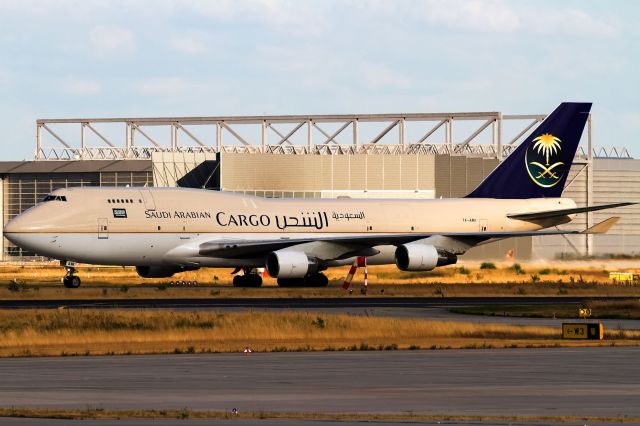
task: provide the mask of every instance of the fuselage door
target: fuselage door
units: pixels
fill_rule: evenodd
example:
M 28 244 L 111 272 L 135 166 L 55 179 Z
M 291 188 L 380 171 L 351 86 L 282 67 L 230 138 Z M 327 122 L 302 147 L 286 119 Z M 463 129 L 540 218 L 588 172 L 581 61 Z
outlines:
M 487 232 L 488 230 L 488 220 L 486 219 L 479 219 L 479 231 L 482 232 Z
M 108 239 L 109 235 L 108 230 L 108 219 L 106 218 L 99 218 L 97 219 L 98 225 L 98 238 L 101 239 Z
M 156 207 L 155 202 L 153 196 L 149 190 L 147 189 L 143 189 L 139 191 L 144 202 L 145 210 L 156 210 Z

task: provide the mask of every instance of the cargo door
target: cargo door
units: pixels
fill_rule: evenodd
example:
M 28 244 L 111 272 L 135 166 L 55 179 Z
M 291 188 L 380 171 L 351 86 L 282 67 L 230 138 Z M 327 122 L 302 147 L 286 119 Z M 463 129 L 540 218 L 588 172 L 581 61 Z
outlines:
M 144 202 L 145 210 L 156 210 L 155 200 L 154 200 L 153 196 L 149 190 L 147 189 L 143 189 L 139 191 L 143 201 Z
M 108 228 L 108 219 L 106 218 L 99 218 L 97 219 L 98 225 L 98 239 L 108 239 L 109 235 Z

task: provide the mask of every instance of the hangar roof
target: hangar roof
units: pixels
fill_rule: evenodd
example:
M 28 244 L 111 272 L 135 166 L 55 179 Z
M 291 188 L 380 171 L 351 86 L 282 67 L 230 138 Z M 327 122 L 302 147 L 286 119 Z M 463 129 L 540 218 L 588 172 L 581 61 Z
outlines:
M 67 161 L 69 160 L 57 161 L 10 161 L 0 162 L 0 174 L 33 173 L 87 173 L 110 172 L 143 172 L 152 170 L 152 164 L 151 160 L 89 160 Z

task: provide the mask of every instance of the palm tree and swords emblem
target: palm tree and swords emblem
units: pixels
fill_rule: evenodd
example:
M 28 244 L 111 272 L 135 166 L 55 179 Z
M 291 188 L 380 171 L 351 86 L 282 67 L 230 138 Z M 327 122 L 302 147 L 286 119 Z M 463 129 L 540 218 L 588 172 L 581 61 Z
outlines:
M 525 157 L 528 172 L 533 181 L 538 185 L 546 188 L 551 187 L 558 183 L 563 174 L 562 166 L 565 164 L 561 161 L 551 163 L 551 161 L 561 150 L 561 140 L 557 137 L 549 133 L 545 133 L 533 139 L 533 143 L 527 150 Z M 529 161 L 529 157 L 533 157 L 533 161 Z

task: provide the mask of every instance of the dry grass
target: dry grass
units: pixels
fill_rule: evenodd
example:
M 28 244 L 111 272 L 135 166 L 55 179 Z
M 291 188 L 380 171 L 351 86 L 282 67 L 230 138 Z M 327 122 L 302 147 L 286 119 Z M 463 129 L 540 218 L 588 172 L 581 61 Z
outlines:
M 133 298 L 165 298 L 188 297 L 192 298 L 259 297 L 324 297 L 349 296 L 340 287 L 349 268 L 335 268 L 326 272 L 332 283 L 328 288 L 279 288 L 271 277 L 266 279 L 262 289 L 240 289 L 231 287 L 231 269 L 205 269 L 183 273 L 167 279 L 143 279 L 136 274 L 134 268 L 86 266 L 80 267 L 78 274 L 84 283 L 80 289 L 69 290 L 61 286 L 60 278 L 64 273 L 61 268 L 52 264 L 38 264 L 12 265 L 0 265 L 0 299 Z M 369 268 L 369 294 L 380 294 L 384 288 L 384 296 L 426 296 L 445 297 L 468 296 L 640 296 L 640 285 L 612 285 L 608 279 L 608 269 L 638 270 L 626 267 L 618 268 L 616 264 L 572 263 L 554 263 L 554 268 L 541 264 L 522 264 L 520 268 L 514 268 L 513 262 L 496 263 L 496 269 L 481 269 L 478 262 L 465 262 L 464 264 L 441 268 L 428 272 L 402 272 L 391 266 L 375 266 Z M 352 287 L 356 295 L 362 282 L 362 274 L 358 273 Z M 171 281 L 198 283 L 190 286 L 170 286 Z M 9 288 L 13 280 L 20 286 L 13 285 L 13 292 Z
M 538 424 L 568 423 L 581 424 L 608 423 L 640 423 L 640 418 L 627 416 L 533 416 L 511 415 L 459 415 L 400 413 L 327 413 L 305 412 L 240 412 L 236 414 L 226 411 L 192 410 L 185 408 L 178 410 L 173 409 L 163 410 L 143 409 L 118 410 L 89 407 L 85 409 L 49 409 L 27 408 L 0 408 L 0 417 L 21 418 L 36 418 L 78 420 L 87 419 L 240 419 L 271 419 L 308 420 L 340 422 L 386 422 L 401 421 L 426 422 L 433 423 L 438 422 L 493 423 L 505 424 L 509 423 Z
M 235 313 L 195 312 L 95 310 L 69 310 L 51 311 L 22 310 L 18 311 L 0 311 L 0 356 L 32 356 L 55 355 L 226 352 L 242 351 L 247 345 L 256 351 L 416 349 L 514 347 L 572 346 L 599 345 L 599 342 L 582 343 L 560 341 L 558 328 L 548 327 L 432 321 L 425 320 L 286 312 L 282 313 L 250 312 Z M 640 331 L 629 331 L 622 335 L 611 335 L 620 344 L 636 344 L 640 338 Z
M 145 279 L 138 276 L 132 267 L 81 266 L 78 273 L 83 283 L 81 288 L 72 290 L 66 289 L 59 283 L 64 270 L 55 264 L 27 264 L 19 265 L 4 264 L 0 266 L 0 299 L 35 299 L 166 298 L 283 297 L 323 297 L 350 296 L 340 288 L 348 267 L 330 269 L 327 274 L 332 284 L 327 288 L 278 288 L 273 278 L 267 278 L 262 289 L 239 289 L 231 286 L 231 269 L 205 269 L 179 274 L 172 278 L 160 279 Z M 640 296 L 640 285 L 612 285 L 608 277 L 608 270 L 626 270 L 638 272 L 638 268 L 630 268 L 625 264 L 620 266 L 615 263 L 597 264 L 592 262 L 570 263 L 555 262 L 553 268 L 543 264 L 522 264 L 520 268 L 515 267 L 513 262 L 495 263 L 496 269 L 481 269 L 481 263 L 465 262 L 464 264 L 441 268 L 428 272 L 402 272 L 391 266 L 374 266 L 369 268 L 369 294 L 374 295 L 397 296 L 457 297 L 462 296 Z M 352 287 L 357 295 L 363 274 L 358 273 Z M 192 282 L 191 286 L 170 286 L 171 281 Z

